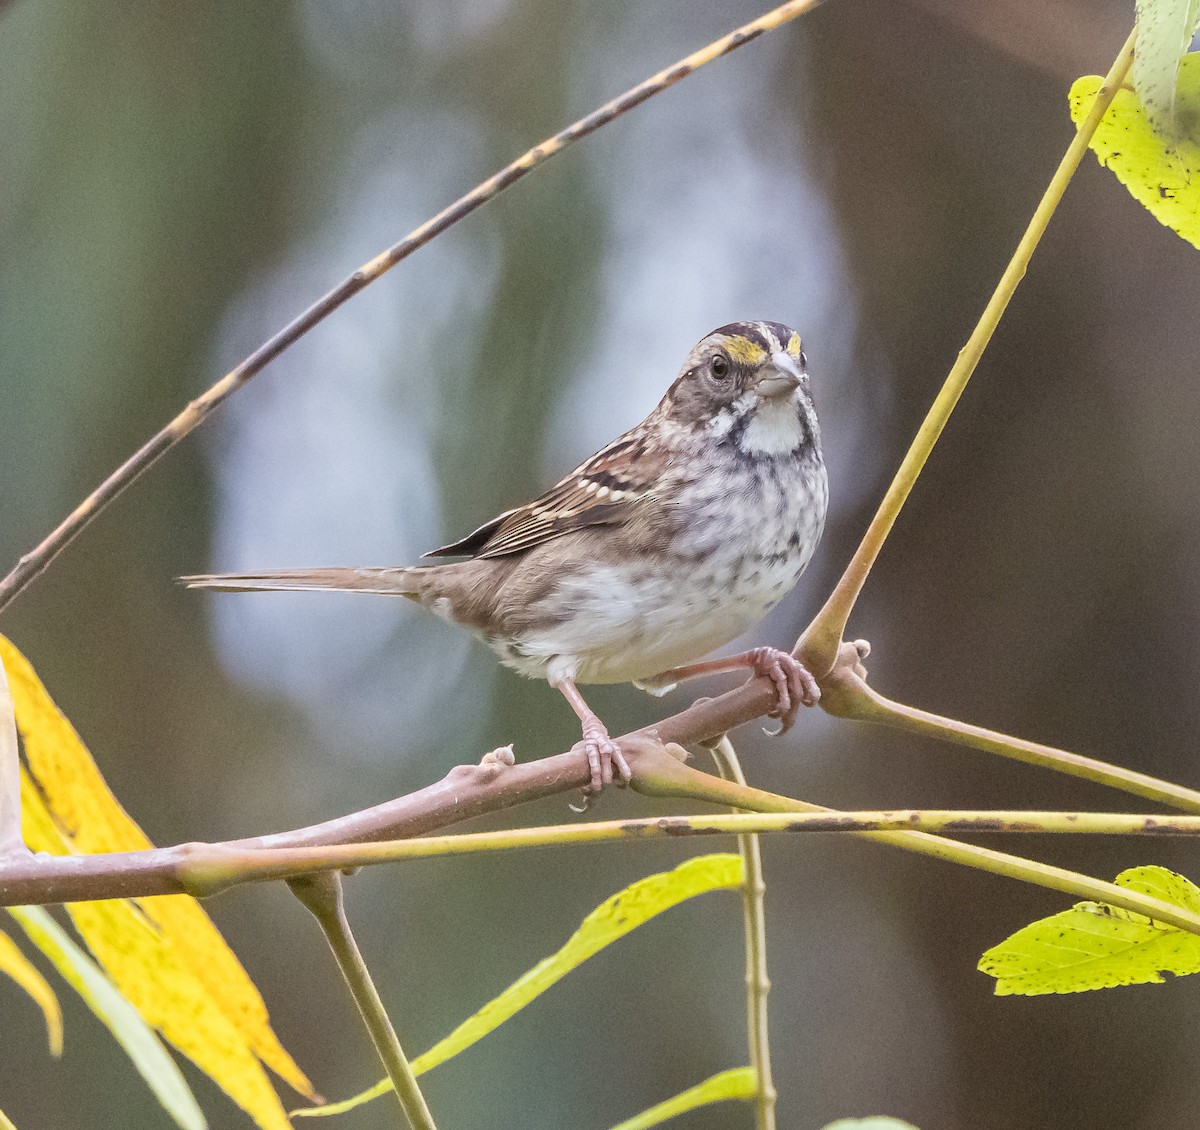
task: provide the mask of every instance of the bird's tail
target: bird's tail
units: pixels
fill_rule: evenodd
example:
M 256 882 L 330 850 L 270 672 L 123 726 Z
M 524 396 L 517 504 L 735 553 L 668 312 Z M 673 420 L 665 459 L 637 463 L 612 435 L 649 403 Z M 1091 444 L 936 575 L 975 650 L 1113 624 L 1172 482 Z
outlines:
M 190 588 L 204 588 L 227 592 L 282 591 L 354 591 L 390 595 L 417 596 L 420 586 L 417 576 L 422 570 L 413 568 L 319 568 L 304 570 L 284 570 L 254 573 L 207 574 L 180 577 L 178 581 Z

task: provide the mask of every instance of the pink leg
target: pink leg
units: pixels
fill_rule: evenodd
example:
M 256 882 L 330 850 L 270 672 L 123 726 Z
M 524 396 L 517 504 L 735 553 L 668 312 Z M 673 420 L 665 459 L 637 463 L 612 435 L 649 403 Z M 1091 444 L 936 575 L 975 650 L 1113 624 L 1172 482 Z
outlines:
M 612 784 L 614 764 L 623 781 L 629 781 L 632 777 L 632 772 L 619 746 L 610 737 L 606 728 L 599 718 L 588 706 L 577 689 L 572 678 L 563 678 L 553 684 L 564 696 L 582 723 L 582 744 L 587 754 L 591 775 L 591 783 L 588 793 L 593 796 L 598 795 L 605 785 Z
M 778 708 L 769 715 L 780 719 L 781 725 L 777 733 L 782 733 L 791 728 L 799 705 L 814 706 L 820 700 L 820 688 L 809 670 L 789 653 L 770 647 L 760 647 L 742 654 L 679 667 L 665 672 L 647 681 L 648 685 L 664 686 L 695 677 L 750 667 L 754 676 L 770 678 L 775 688 Z

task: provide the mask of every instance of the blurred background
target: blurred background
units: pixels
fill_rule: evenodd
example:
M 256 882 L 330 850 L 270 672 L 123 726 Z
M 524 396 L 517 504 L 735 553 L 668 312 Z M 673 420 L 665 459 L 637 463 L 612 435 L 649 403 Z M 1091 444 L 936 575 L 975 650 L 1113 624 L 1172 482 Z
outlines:
M 1075 76 L 1106 71 L 1133 20 L 1129 3 L 832 0 L 817 12 L 714 65 L 568 152 L 396 269 L 286 354 L 116 503 L 0 619 L 85 738 L 122 801 L 158 843 L 230 838 L 303 825 L 410 791 L 510 740 L 524 759 L 569 747 L 578 727 L 557 694 L 499 668 L 482 648 L 406 603 L 336 595 L 207 596 L 176 587 L 179 573 L 308 565 L 404 563 L 532 495 L 651 409 L 696 338 L 731 319 L 779 319 L 802 329 L 825 429 L 833 504 L 824 544 L 799 587 L 753 637 L 786 647 L 822 601 L 989 293 L 1071 134 L 1065 94 Z M 0 571 L 5 571 L 135 446 L 322 291 L 532 143 L 766 7 L 741 0 L 304 0 L 274 4 L 16 0 L 0 7 Z M 872 682 L 907 702 L 1198 785 L 1200 585 L 1199 254 L 1157 223 L 1088 157 L 874 574 L 850 628 L 873 642 Z M 774 1057 L 782 1127 L 814 1130 L 835 1117 L 890 1112 L 926 1129 L 1185 1125 L 1200 1103 L 1197 980 L 1072 997 L 998 1000 L 974 965 L 983 949 L 1069 899 L 846 839 L 793 838 L 765 843 Z M 445 1128 L 601 1128 L 745 1058 L 740 907 L 735 896 L 707 895 L 643 928 L 426 1081 L 430 1105 Z M 407 1050 L 417 1054 L 561 942 L 594 905 L 626 883 L 704 849 L 678 842 L 416 863 L 363 873 L 347 887 L 351 916 Z M 1146 808 L 1143 803 L 1059 776 L 809 713 L 779 742 L 748 726 L 736 741 L 753 784 L 838 807 Z M 208 906 L 264 992 L 281 1038 L 328 1097 L 354 1093 L 381 1074 L 314 924 L 284 890 L 265 886 L 220 897 Z M 67 994 L 66 1056 L 52 1064 L 34 1007 L 0 982 L 0 1105 L 22 1128 L 168 1125 L 110 1036 Z M 1197 845 L 1045 838 L 996 845 L 1108 877 L 1135 863 L 1160 862 L 1200 879 Z M 658 702 L 626 687 L 593 690 L 592 702 L 617 733 L 675 710 L 703 686 Z M 213 1127 L 246 1126 L 245 1118 L 188 1067 Z M 748 1109 L 718 1106 L 678 1121 L 691 1130 L 750 1126 Z M 661 806 L 612 793 L 598 815 L 649 815 Z M 561 798 L 504 818 L 528 823 L 570 819 Z M 342 1119 L 347 1128 L 394 1125 L 383 1102 Z

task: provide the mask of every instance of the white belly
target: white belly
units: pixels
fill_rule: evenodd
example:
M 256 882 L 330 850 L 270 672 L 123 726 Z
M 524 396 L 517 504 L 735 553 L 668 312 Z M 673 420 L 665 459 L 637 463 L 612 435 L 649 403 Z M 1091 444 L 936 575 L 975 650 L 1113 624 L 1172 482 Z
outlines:
M 646 679 L 672 667 L 691 662 L 734 639 L 757 623 L 794 585 L 803 567 L 799 559 L 740 570 L 731 563 L 708 562 L 686 575 L 668 569 L 649 573 L 643 566 L 597 567 L 565 584 L 561 592 L 576 613 L 560 625 L 519 641 L 515 649 L 497 650 L 504 662 L 533 677 L 569 675 L 581 683 L 612 683 Z

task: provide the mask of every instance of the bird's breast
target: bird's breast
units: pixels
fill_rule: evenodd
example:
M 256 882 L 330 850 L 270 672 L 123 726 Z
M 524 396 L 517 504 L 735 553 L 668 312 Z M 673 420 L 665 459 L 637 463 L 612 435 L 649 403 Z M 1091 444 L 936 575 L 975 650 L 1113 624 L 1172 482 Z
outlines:
M 818 460 L 802 468 L 783 461 L 767 461 L 753 472 L 725 473 L 719 463 L 676 495 L 670 532 L 654 552 L 611 555 L 560 575 L 546 601 L 557 612 L 517 639 L 494 645 L 507 664 L 536 677 L 551 669 L 572 674 L 581 684 L 643 680 L 674 666 L 692 662 L 750 629 L 792 589 L 811 557 L 823 528 L 827 496 L 824 468 Z

